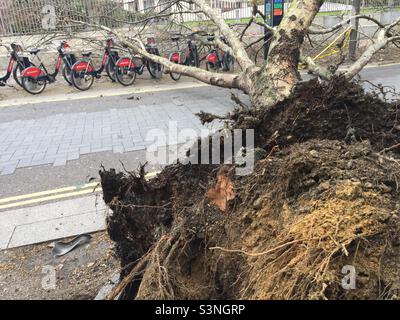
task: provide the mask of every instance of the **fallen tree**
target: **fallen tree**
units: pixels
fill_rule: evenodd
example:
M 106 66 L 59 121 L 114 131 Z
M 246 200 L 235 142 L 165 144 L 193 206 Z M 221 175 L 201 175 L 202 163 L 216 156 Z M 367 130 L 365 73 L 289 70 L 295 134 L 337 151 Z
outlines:
M 249 57 L 240 36 L 202 0 L 192 0 L 198 10 L 207 15 L 215 27 L 226 39 L 230 50 L 242 70 L 239 74 L 221 74 L 171 63 L 165 58 L 151 55 L 144 50 L 139 40 L 103 26 L 98 27 L 118 38 L 121 44 L 135 52 L 163 65 L 172 72 L 184 74 L 213 85 L 241 90 L 249 95 L 252 104 L 251 108 L 239 108 L 226 118 L 232 128 L 255 129 L 256 147 L 264 150 L 267 155 L 257 162 L 254 173 L 243 177 L 233 175 L 235 165 L 210 165 L 178 164 L 166 167 L 157 178 L 146 181 L 143 168 L 137 173 L 124 174 L 113 171 L 101 171 L 104 199 L 113 212 L 108 219 L 108 232 L 117 245 L 117 251 L 121 259 L 123 281 L 111 298 L 122 292 L 122 298 L 155 299 L 279 299 L 398 298 L 399 280 L 399 158 L 400 131 L 397 104 L 384 102 L 350 81 L 370 60 L 373 55 L 389 43 L 400 39 L 396 28 L 400 20 L 386 26 L 378 24 L 379 30 L 376 42 L 361 55 L 358 60 L 343 71 L 327 69 L 300 53 L 305 34 L 331 31 L 311 28 L 312 22 L 323 1 L 295 0 L 278 28 L 270 28 L 272 35 L 268 59 L 262 66 L 256 65 Z M 347 265 L 356 269 L 356 291 L 342 286 L 343 270 Z M 298 65 L 301 59 L 319 79 L 305 83 L 299 79 Z M 213 117 L 203 115 L 203 121 L 211 121 Z M 260 14 L 254 5 L 254 16 Z

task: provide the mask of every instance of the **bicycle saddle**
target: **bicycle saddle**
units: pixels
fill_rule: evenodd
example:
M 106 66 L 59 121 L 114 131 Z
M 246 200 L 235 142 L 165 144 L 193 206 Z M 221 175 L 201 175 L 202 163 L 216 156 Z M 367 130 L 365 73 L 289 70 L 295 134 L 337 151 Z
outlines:
M 173 41 L 177 41 L 181 38 L 178 36 L 172 36 L 171 39 Z
M 41 51 L 41 49 L 35 48 L 32 49 L 27 51 L 31 54 L 34 54 L 35 55 Z
M 81 52 L 82 56 L 86 57 L 90 57 L 92 53 L 93 52 L 82 52 L 82 54 Z

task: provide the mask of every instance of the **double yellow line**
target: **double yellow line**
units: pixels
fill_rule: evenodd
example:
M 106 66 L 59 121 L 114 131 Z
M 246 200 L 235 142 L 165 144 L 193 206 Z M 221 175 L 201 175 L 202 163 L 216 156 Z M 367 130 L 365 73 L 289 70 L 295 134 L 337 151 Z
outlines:
M 88 184 L 72 186 L 38 192 L 29 194 L 16 196 L 0 199 L 0 210 L 20 207 L 39 203 L 52 201 L 60 199 L 85 195 L 93 193 L 100 193 L 102 189 L 99 182 L 88 183 Z M 154 172 L 146 174 L 146 178 L 149 179 L 157 175 L 159 172 Z
M 68 187 L 56 189 L 39 192 L 23 195 L 16 196 L 0 199 L 0 210 L 24 206 L 33 204 L 61 199 L 71 197 L 83 195 L 101 191 L 101 188 L 98 182 L 81 185 Z

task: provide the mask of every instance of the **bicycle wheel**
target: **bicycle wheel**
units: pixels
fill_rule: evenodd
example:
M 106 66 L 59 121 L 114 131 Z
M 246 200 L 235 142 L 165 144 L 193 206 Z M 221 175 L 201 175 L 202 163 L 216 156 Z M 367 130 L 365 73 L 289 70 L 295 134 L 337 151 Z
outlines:
M 115 68 L 115 64 L 111 62 L 108 62 L 106 66 L 106 71 L 107 75 L 112 82 L 116 82 L 116 75 Z
M 115 71 L 115 75 L 118 82 L 124 86 L 129 86 L 133 84 L 135 82 L 136 78 L 136 71 L 135 67 L 127 67 L 129 66 L 124 67 L 116 66 Z
M 234 60 L 232 56 L 228 54 L 224 60 L 223 64 L 224 64 L 223 72 L 224 71 L 229 71 L 227 72 L 234 71 Z
M 70 67 L 67 65 L 63 64 L 62 71 L 62 73 L 63 77 L 68 84 L 72 86 L 73 84 L 71 79 L 72 75 L 72 71 Z
M 163 66 L 153 61 L 149 60 L 147 62 L 147 68 L 152 78 L 156 79 L 160 79 L 162 77 L 163 71 Z
M 94 82 L 94 78 L 93 75 L 89 74 L 85 71 L 73 71 L 72 74 L 71 79 L 72 83 L 78 90 L 83 91 L 89 90 L 92 86 Z
M 219 69 L 214 63 L 207 61 L 206 64 L 206 70 L 208 71 L 212 70 L 213 71 L 217 71 L 218 73 Z
M 13 70 L 13 77 L 17 84 L 23 88 L 23 86 L 21 78 L 21 73 L 24 69 L 33 66 L 31 67 L 35 67 L 35 64 L 31 62 L 27 59 L 25 59 L 24 61 L 23 59 L 23 64 L 17 63 L 17 64 Z
M 24 78 L 21 78 L 22 87 L 29 93 L 35 95 L 42 93 L 45 90 L 47 83 L 45 80 L 37 80 L 32 78 L 26 77 L 22 77 Z
M 179 73 L 175 73 L 171 72 L 169 73 L 171 77 L 174 81 L 179 81 L 181 77 L 181 74 Z M 174 62 L 177 64 L 178 64 L 178 62 Z

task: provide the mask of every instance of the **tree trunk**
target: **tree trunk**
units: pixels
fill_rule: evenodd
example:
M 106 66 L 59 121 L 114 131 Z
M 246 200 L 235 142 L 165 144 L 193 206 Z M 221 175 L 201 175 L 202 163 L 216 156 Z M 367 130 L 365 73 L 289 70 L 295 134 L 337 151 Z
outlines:
M 253 83 L 249 91 L 249 94 L 253 104 L 257 109 L 268 108 L 283 100 L 288 97 L 299 80 L 298 67 L 301 46 L 305 35 L 319 9 L 323 2 L 320 0 L 296 0 L 290 3 L 290 7 L 273 38 L 270 48 L 267 62 L 261 69 L 251 76 Z

